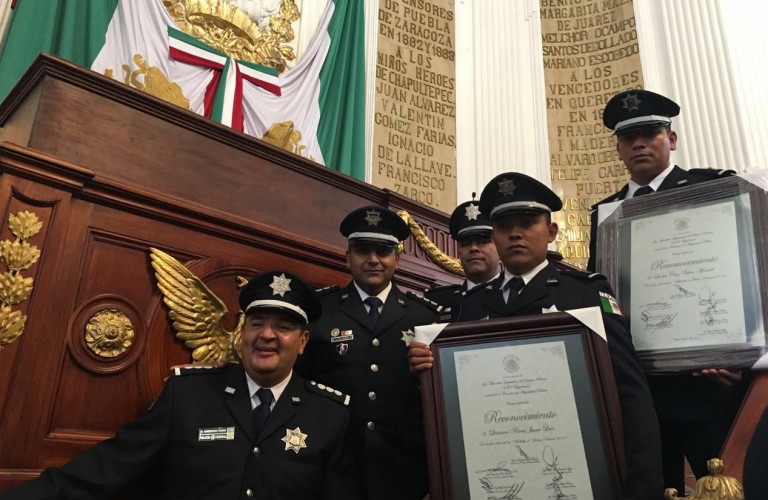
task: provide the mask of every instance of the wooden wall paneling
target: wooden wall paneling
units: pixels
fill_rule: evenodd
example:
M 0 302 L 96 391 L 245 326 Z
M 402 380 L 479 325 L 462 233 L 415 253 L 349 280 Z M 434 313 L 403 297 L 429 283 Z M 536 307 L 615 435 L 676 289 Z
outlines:
M 4 457 L 2 466 L 27 468 L 37 460 L 29 444 L 38 441 L 45 433 L 45 423 L 49 418 L 48 405 L 59 368 L 58 355 L 65 339 L 59 332 L 63 331 L 67 322 L 67 309 L 58 306 L 62 303 L 70 303 L 71 296 L 62 284 L 73 280 L 74 276 L 60 280 L 61 255 L 64 248 L 64 240 L 69 227 L 70 193 L 6 174 L 1 177 L 2 193 L 8 195 L 4 209 L 3 240 L 11 236 L 7 228 L 8 214 L 26 210 L 36 213 L 43 223 L 41 231 L 29 241 L 41 249 L 41 259 L 22 276 L 34 278 L 34 289 L 28 301 L 18 306 L 28 316 L 24 332 L 14 344 L 0 352 L 0 366 L 11 366 L 9 374 L 4 367 L 2 374 L 9 388 L 4 398 L 0 422 L 0 456 Z M 35 419 L 26 418 L 33 412 L 39 416 Z
M 29 318 L 23 338 L 0 353 L 0 490 L 22 478 L 33 477 L 43 467 L 62 464 L 142 412 L 161 391 L 170 366 L 191 361 L 191 352 L 174 337 L 165 304 L 157 289 L 148 250 L 153 245 L 177 257 L 227 304 L 230 311 L 225 327 L 234 328 L 238 294 L 235 277 L 275 268 L 296 272 L 316 287 L 347 283 L 346 242 L 337 229 L 342 218 L 352 209 L 371 203 L 408 211 L 447 253 L 456 250 L 446 231 L 447 216 L 396 194 L 370 186 L 155 99 L 93 73 L 43 56 L 0 107 L 0 141 L 0 164 L 0 216 L 30 205 L 44 214 L 44 244 L 42 259 L 29 271 L 36 276 L 35 292 L 26 306 Z M 85 346 L 84 327 L 95 314 L 107 308 L 124 313 L 134 327 L 134 345 L 111 360 L 95 355 Z M 422 251 L 409 240 L 397 277 L 398 285 L 418 291 L 432 283 L 457 279 L 427 261 Z

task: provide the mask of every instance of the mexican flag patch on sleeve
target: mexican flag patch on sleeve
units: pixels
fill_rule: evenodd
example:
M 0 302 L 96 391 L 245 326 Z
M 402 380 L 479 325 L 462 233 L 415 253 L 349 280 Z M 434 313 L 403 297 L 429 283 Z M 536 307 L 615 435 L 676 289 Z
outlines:
M 601 308 L 603 312 L 608 313 L 616 314 L 622 316 L 624 316 L 614 297 L 606 292 L 599 292 L 601 304 Z

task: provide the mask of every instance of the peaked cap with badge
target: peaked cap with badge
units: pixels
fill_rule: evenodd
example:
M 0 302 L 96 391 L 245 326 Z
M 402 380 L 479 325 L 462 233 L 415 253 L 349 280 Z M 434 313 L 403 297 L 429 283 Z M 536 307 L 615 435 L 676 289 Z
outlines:
M 299 277 L 287 271 L 276 270 L 265 272 L 252 278 L 240 292 L 239 303 L 241 310 L 246 313 L 258 308 L 275 308 L 287 311 L 302 320 L 304 324 L 316 321 L 320 316 L 322 309 L 314 290 Z
M 680 106 L 670 99 L 662 95 L 646 90 L 639 89 L 621 92 L 615 95 L 606 105 L 603 115 L 603 122 L 606 127 L 614 131 L 616 136 L 647 128 L 653 128 L 671 125 L 672 117 L 678 116 L 680 112 Z
M 449 223 L 449 231 L 454 240 L 458 241 L 466 237 L 480 234 L 490 236 L 492 229 L 490 221 L 486 215 L 480 211 L 479 202 L 474 200 L 474 192 L 473 195 L 473 200 L 464 202 L 458 205 L 451 215 Z
M 352 211 L 341 221 L 340 228 L 341 234 L 351 240 L 361 240 L 396 246 L 408 237 L 410 233 L 408 226 L 396 213 L 379 206 L 365 206 Z
M 490 221 L 512 213 L 531 213 L 535 214 L 556 212 L 562 209 L 562 201 L 551 189 L 537 180 L 525 174 L 514 172 L 499 174 L 489 182 L 482 191 L 480 199 L 480 209 L 482 213 L 487 215 Z

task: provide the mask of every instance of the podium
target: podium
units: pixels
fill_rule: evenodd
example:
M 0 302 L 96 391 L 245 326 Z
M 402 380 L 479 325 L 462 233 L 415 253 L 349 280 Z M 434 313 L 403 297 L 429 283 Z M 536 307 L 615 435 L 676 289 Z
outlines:
M 289 269 L 317 287 L 348 282 L 345 257 L 346 241 L 338 232 L 339 221 L 351 210 L 370 203 L 408 212 L 447 254 L 456 255 L 447 228 L 448 216 L 388 191 L 378 189 L 57 58 L 40 56 L 0 107 L 0 241 L 14 242 L 8 216 L 30 211 L 43 225 L 27 242 L 40 250 L 40 258 L 21 275 L 34 281 L 30 296 L 12 308 L 27 316 L 23 334 L 0 351 L 0 490 L 37 476 L 42 468 L 61 465 L 144 411 L 158 395 L 171 365 L 191 362 L 190 352 L 175 338 L 150 265 L 149 248 L 154 246 L 176 257 L 230 306 L 226 328 L 233 329 L 237 304 L 236 276 L 248 277 L 265 269 Z M 456 282 L 457 278 L 433 265 L 411 239 L 406 242 L 396 280 L 403 289 L 420 290 L 434 283 Z

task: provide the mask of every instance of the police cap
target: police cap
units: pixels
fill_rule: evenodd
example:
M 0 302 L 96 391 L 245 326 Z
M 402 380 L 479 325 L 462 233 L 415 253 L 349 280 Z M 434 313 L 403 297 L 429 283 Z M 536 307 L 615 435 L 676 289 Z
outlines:
M 395 247 L 409 236 L 409 226 L 394 212 L 380 206 L 365 206 L 357 209 L 348 214 L 342 221 L 340 225 L 340 233 L 351 241 L 356 240 L 370 241 Z
M 669 98 L 650 91 L 638 89 L 621 92 L 610 99 L 605 108 L 603 115 L 603 123 L 608 128 L 614 130 L 615 135 L 620 135 L 641 129 L 671 125 L 671 118 L 677 116 L 680 111 L 680 106 Z
M 481 235 L 490 237 L 492 229 L 490 222 L 487 216 L 480 211 L 479 202 L 474 200 L 474 192 L 473 194 L 473 200 L 459 204 L 452 213 L 449 223 L 449 230 L 452 237 L 458 241 L 467 237 Z
M 482 213 L 487 214 L 491 221 L 511 213 L 549 213 L 560 210 L 562 206 L 562 201 L 550 188 L 533 178 L 524 174 L 513 172 L 497 175 L 486 185 L 481 194 L 480 201 L 480 209 Z
M 260 308 L 273 308 L 287 311 L 301 319 L 304 324 L 316 321 L 321 313 L 321 305 L 315 294 L 315 291 L 296 275 L 286 271 L 267 271 L 251 279 L 240 291 L 239 304 L 242 311 L 247 312 Z

